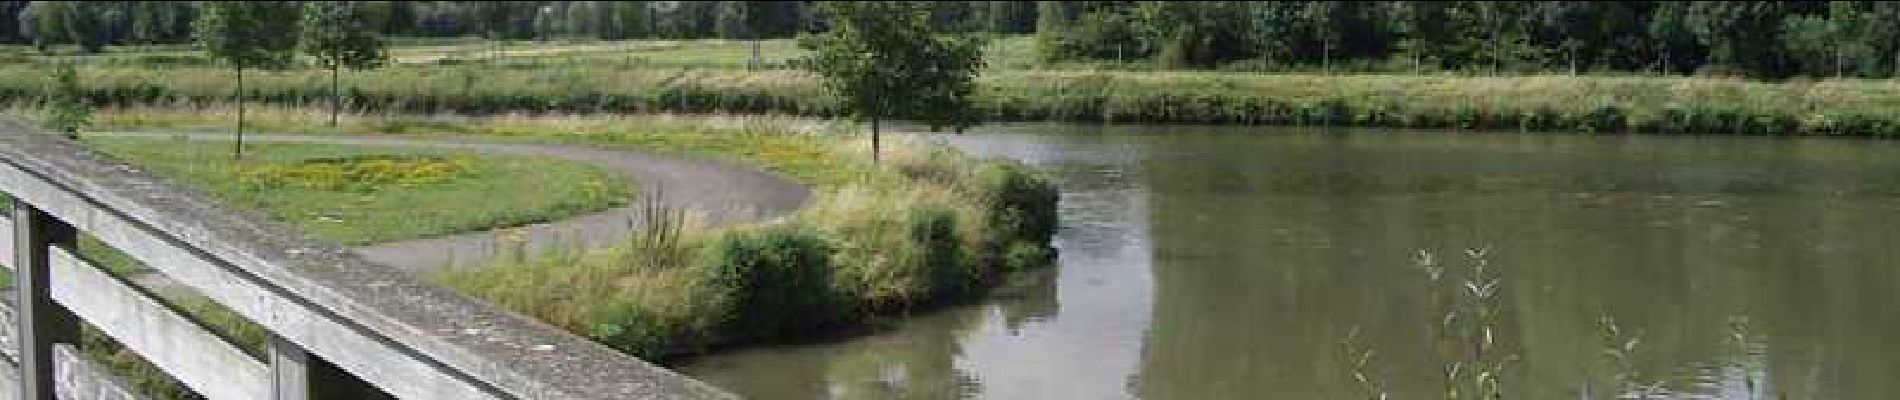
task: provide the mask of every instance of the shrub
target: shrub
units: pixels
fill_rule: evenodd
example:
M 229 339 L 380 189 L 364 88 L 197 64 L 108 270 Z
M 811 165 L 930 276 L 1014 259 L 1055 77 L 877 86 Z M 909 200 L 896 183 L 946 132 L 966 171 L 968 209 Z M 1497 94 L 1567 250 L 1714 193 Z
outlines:
M 966 262 L 957 231 L 957 217 L 953 211 L 934 207 L 920 207 L 911 209 L 907 218 L 909 244 L 915 248 L 907 255 L 916 259 L 910 261 L 921 268 L 931 297 L 936 298 L 951 296 L 962 293 L 973 285 L 979 275 L 974 269 L 981 267 Z
M 813 232 L 796 226 L 776 226 L 748 232 L 733 232 L 716 239 L 703 259 L 714 281 L 731 291 L 732 310 L 730 322 L 740 332 L 754 335 L 801 334 L 831 326 L 842 319 L 841 299 L 832 282 L 831 246 Z
M 1046 243 L 1054 234 L 1057 227 L 1059 192 L 1053 182 L 1018 163 L 995 162 L 978 167 L 975 181 L 984 186 L 979 191 L 987 196 L 991 205 L 992 225 L 1001 231 L 1007 232 L 1010 239 L 1027 240 L 1038 243 Z
M 1584 132 L 1596 133 L 1615 132 L 1622 131 L 1626 126 L 1628 117 L 1622 109 L 1615 106 L 1606 105 L 1598 107 L 1587 115 L 1577 129 Z

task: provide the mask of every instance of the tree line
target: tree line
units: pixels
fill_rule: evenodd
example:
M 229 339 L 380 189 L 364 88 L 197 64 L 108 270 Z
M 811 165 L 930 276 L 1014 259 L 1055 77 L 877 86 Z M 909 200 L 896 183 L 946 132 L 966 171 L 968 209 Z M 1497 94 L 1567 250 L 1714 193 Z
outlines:
M 613 39 L 663 38 L 674 39 L 721 38 L 731 39 L 784 38 L 825 29 L 829 24 L 817 11 L 819 2 L 801 1 L 353 1 L 373 22 L 367 27 L 382 35 L 424 37 L 480 36 L 501 39 L 528 39 L 566 37 Z M 92 52 L 107 44 L 183 44 L 192 42 L 192 23 L 204 5 L 196 1 L 0 1 L 0 44 L 77 44 Z M 1029 33 L 1034 28 L 1035 3 L 1006 1 L 920 1 L 914 5 L 928 10 L 932 27 L 940 31 L 978 31 Z
M 1893 77 L 1900 68 L 1900 4 L 1875 1 L 1790 2 L 1762 1 L 1212 1 L 1190 2 L 1141 1 L 1042 2 L 1037 4 L 1037 32 L 1044 57 L 1056 60 L 1148 60 L 1164 66 L 1214 67 L 1239 65 L 1266 68 L 1302 67 L 1329 70 L 1345 66 L 1388 70 L 1565 71 L 1626 71 L 1681 74 L 1701 72 L 1762 77 L 1819 76 Z
M 1107 1 L 919 1 L 912 5 L 926 11 L 934 31 L 946 32 L 1036 33 L 1044 61 L 1112 61 L 1153 63 L 1161 67 L 1348 70 L 1457 70 L 1483 72 L 1569 71 L 1616 71 L 1677 74 L 1706 73 L 1763 77 L 1814 76 L 1894 77 L 1900 70 L 1900 4 L 1876 1 L 1788 2 L 1762 1 Z M 388 36 L 441 37 L 477 36 L 511 40 L 584 37 L 607 39 L 782 38 L 827 30 L 829 24 L 812 1 L 356 1 L 369 22 L 362 27 Z M 204 3 L 196 1 L 0 1 L 0 26 L 0 44 L 79 45 L 82 52 L 95 52 L 110 44 L 182 44 L 194 41 L 193 24 Z

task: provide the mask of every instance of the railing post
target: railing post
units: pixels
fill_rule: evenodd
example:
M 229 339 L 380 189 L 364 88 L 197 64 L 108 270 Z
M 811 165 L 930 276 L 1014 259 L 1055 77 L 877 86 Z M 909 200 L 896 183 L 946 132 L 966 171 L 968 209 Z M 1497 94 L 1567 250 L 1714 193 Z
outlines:
M 59 343 L 77 343 L 78 321 L 68 310 L 54 302 L 49 290 L 50 248 L 56 245 L 71 250 L 77 237 L 73 227 L 23 201 L 15 199 L 11 217 L 14 223 L 15 279 L 16 328 L 20 371 L 20 400 L 55 400 L 54 344 Z
M 325 360 L 312 355 L 301 347 L 273 334 L 270 338 L 268 349 L 273 387 L 274 400 L 378 399 L 391 398 Z
M 300 347 L 273 334 L 269 337 L 268 352 L 269 361 L 273 383 L 273 395 L 275 400 L 308 400 L 310 396 L 311 359 L 308 353 Z

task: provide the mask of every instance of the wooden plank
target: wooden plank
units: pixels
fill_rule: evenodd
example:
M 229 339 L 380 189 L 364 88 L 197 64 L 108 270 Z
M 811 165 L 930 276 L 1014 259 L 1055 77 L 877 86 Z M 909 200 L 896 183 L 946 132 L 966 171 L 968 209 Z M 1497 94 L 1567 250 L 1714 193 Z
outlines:
M 12 209 L 15 232 L 14 319 L 18 362 L 21 374 L 19 389 L 21 400 L 56 400 L 55 385 L 54 344 L 78 342 L 79 330 L 77 318 L 55 302 L 50 293 L 53 250 L 75 244 L 76 233 L 72 226 L 45 211 L 19 201 L 17 197 Z
M 14 245 L 14 228 L 11 218 L 4 217 L 0 217 L 0 265 L 3 265 L 6 269 L 11 270 L 15 259 L 13 251 Z
M 0 190 L 35 205 L 44 205 L 45 211 L 75 224 L 79 229 L 223 305 L 254 322 L 400 399 L 500 399 L 488 385 L 459 375 L 400 343 L 394 342 L 356 322 L 339 317 L 327 309 L 341 305 L 320 306 L 266 282 L 258 276 L 213 259 L 168 234 L 159 233 L 88 200 L 5 163 L 0 163 Z M 397 332 L 411 337 L 436 334 L 432 332 Z M 550 393 L 560 393 L 563 388 L 535 388 Z M 526 398 L 545 398 L 550 396 L 531 394 Z M 369 311 L 344 308 L 340 311 Z M 452 335 L 466 332 L 446 332 Z
M 269 370 L 264 364 L 220 337 L 130 285 L 61 249 L 55 248 L 52 255 L 51 293 L 53 298 L 84 320 L 139 354 L 182 383 L 210 399 L 253 400 L 271 398 Z
M 312 360 L 307 352 L 293 344 L 272 334 L 268 346 L 268 358 L 272 368 L 273 400 L 310 400 Z
M 19 367 L 12 358 L 9 356 L 5 358 L 0 358 L 0 400 L 17 400 L 21 391 L 20 386 L 20 374 Z
M 81 356 L 76 348 L 67 344 L 54 345 L 54 355 L 57 397 L 62 400 L 145 400 L 125 380 L 99 365 Z
M 16 313 L 10 299 L 6 301 L 0 301 L 0 320 L 6 323 L 0 323 L 0 354 L 8 361 L 17 362 L 19 346 L 16 341 L 17 335 L 17 326 L 12 322 L 16 317 Z M 13 393 L 8 396 L 16 396 L 18 393 Z M 17 376 L 17 366 L 15 368 Z

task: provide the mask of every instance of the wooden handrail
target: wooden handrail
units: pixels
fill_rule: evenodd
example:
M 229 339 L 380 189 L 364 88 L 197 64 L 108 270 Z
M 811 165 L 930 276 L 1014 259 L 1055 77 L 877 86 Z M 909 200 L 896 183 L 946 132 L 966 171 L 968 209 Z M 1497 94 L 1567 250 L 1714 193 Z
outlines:
M 84 232 L 268 330 L 273 338 L 264 375 L 207 376 L 201 369 L 232 359 L 230 351 L 211 351 L 215 356 L 166 349 L 181 342 L 212 346 L 204 336 L 187 333 L 119 340 L 184 381 L 217 386 L 216 390 L 196 389 L 213 398 L 239 398 L 266 391 L 279 400 L 308 398 L 317 375 L 341 373 L 400 399 L 549 399 L 732 398 L 724 391 L 548 325 L 416 279 L 250 211 L 232 208 L 204 193 L 170 184 L 135 167 L 92 152 L 67 139 L 0 119 L 0 189 L 16 201 L 9 249 L 19 282 L 17 302 L 22 399 L 50 398 L 47 374 L 36 374 L 54 344 L 70 340 L 61 321 L 75 316 L 116 336 L 145 334 L 124 326 L 127 314 L 160 321 L 163 310 L 135 297 L 143 292 L 112 289 L 113 300 L 77 299 L 61 291 L 75 287 L 117 287 L 92 266 L 69 256 L 72 232 Z M 172 321 L 164 329 L 185 329 Z

